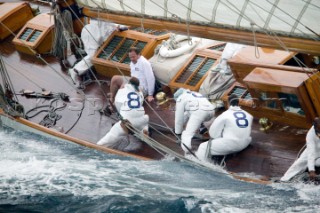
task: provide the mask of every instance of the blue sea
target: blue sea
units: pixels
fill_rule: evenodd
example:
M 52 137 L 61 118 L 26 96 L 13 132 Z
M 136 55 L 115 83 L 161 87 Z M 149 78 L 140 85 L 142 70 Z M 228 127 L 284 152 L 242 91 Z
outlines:
M 215 171 L 199 167 L 182 162 L 176 162 L 169 158 L 161 161 L 145 161 L 103 153 L 71 143 L 60 141 L 29 133 L 4 129 L 0 129 L 0 212 L 108 212 L 130 213 L 149 212 L 153 213 L 188 212 L 307 212 L 319 212 L 320 206 L 320 186 L 306 185 L 301 183 L 295 184 L 274 184 L 268 186 L 238 181 L 221 172 L 220 167 Z

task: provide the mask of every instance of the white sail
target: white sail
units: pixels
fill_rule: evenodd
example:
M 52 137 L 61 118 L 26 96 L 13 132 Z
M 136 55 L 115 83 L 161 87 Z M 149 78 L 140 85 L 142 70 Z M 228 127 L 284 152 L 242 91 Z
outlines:
M 93 8 L 104 10 L 108 10 L 108 12 L 132 15 L 140 17 L 148 17 L 160 19 L 177 21 L 207 26 L 218 26 L 235 29 L 262 32 L 270 31 L 275 32 L 280 35 L 303 38 L 314 40 L 320 40 L 320 26 L 319 22 L 320 18 L 320 0 L 227 0 L 158 0 L 77 0 L 80 5 L 84 5 Z

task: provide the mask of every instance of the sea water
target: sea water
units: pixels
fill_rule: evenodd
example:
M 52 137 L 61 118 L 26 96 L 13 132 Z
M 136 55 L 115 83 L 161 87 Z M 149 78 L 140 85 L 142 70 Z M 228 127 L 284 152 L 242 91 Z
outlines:
M 161 161 L 143 161 L 131 158 L 107 154 L 75 144 L 52 139 L 29 133 L 1 129 L 0 137 L 0 212 L 118 212 L 152 212 L 156 213 L 179 212 L 318 212 L 320 208 L 320 186 L 297 184 L 274 184 L 268 186 L 238 181 L 219 171 L 214 171 L 194 166 L 187 163 L 173 161 L 169 158 Z

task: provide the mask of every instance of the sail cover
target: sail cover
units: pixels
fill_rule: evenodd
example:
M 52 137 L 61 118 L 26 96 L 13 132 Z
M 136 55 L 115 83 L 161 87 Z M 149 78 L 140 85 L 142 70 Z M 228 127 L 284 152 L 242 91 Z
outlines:
M 137 16 L 143 18 L 150 18 L 168 20 L 199 25 L 220 27 L 259 32 L 275 32 L 279 35 L 309 39 L 314 40 L 320 40 L 320 26 L 319 22 L 320 18 L 320 1 L 318 0 L 221 0 L 151 0 L 77 0 L 78 4 L 114 13 Z

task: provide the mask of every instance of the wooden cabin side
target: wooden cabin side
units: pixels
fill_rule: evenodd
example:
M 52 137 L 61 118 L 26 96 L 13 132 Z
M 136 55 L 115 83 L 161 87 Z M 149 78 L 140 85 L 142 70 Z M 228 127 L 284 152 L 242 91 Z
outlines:
M 52 48 L 54 35 L 54 16 L 49 14 L 40 14 L 29 21 L 28 21 L 26 25 L 22 28 L 13 40 L 17 50 L 24 53 L 32 55 L 36 53 L 41 54 L 50 52 Z
M 319 100 L 312 93 L 313 89 L 310 94 L 305 83 L 314 72 L 318 72 L 314 69 L 309 69 L 295 66 L 283 65 L 294 61 L 292 57 L 298 55 L 293 52 L 287 52 L 262 48 L 256 49 L 253 47 L 246 47 L 240 51 L 237 55 L 228 61 L 235 78 L 238 83 L 233 85 L 224 95 L 223 100 L 226 102 L 228 96 L 237 91 L 242 90 L 245 92 L 240 94 L 240 105 L 258 118 L 266 117 L 270 120 L 302 128 L 309 128 L 315 116 L 319 116 L 318 111 Z M 290 104 L 286 104 L 280 99 L 285 97 L 293 105 L 301 109 L 300 114 L 296 113 L 290 113 L 288 109 Z M 300 83 L 293 86 L 291 81 L 297 81 Z M 309 81 L 309 88 L 314 83 Z M 275 82 L 274 79 L 279 79 L 279 82 Z M 259 55 L 256 54 L 258 49 Z M 286 105 L 286 111 L 284 106 Z M 280 81 L 282 79 L 285 81 Z
M 25 23 L 34 17 L 32 10 L 29 4 L 30 3 L 22 2 L 18 2 L 14 3 L 4 3 L 0 5 L 0 22 L 2 23 L 0 26 L 0 40 L 2 40 L 11 35 L 10 31 L 15 32 L 25 25 Z
M 111 77 L 114 75 L 119 75 L 121 74 L 118 69 L 118 67 L 125 76 L 130 76 L 130 66 L 129 68 L 130 60 L 128 54 L 129 47 L 137 47 L 141 49 L 141 54 L 148 59 L 152 56 L 157 45 L 161 43 L 164 40 L 169 38 L 170 34 L 166 32 L 159 33 L 159 35 L 154 35 L 151 30 L 149 33 L 145 33 L 139 32 L 135 30 L 127 30 L 122 32 L 114 31 L 102 45 L 96 53 L 92 59 L 92 63 L 93 63 L 98 73 L 102 75 L 107 77 Z

